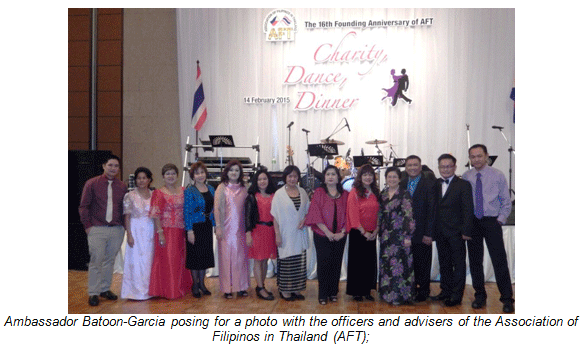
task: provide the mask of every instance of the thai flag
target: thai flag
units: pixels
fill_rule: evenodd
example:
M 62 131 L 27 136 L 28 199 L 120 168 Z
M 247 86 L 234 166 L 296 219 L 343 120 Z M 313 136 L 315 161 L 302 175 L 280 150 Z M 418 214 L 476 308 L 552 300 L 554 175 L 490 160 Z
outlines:
M 291 23 L 290 19 L 286 16 L 282 19 L 286 24 L 286 25 L 290 25 Z
M 201 129 L 207 117 L 207 112 L 204 95 L 201 75 L 201 71 L 199 65 L 199 61 L 197 61 L 197 73 L 195 90 L 194 97 L 192 114 L 191 123 L 195 130 L 198 131 Z
M 274 26 L 279 22 L 275 19 L 277 19 L 277 16 L 276 16 L 269 22 Z

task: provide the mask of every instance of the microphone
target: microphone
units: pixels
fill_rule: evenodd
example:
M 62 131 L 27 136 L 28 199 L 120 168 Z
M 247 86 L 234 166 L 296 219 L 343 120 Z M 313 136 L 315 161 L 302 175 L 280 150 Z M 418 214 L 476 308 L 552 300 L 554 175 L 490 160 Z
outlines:
M 351 150 L 351 148 L 349 148 L 347 152 L 345 157 L 349 157 Z
M 346 126 L 348 129 L 350 133 L 351 131 L 350 127 L 346 118 L 344 118 L 346 123 Z
M 500 129 L 500 130 L 504 128 L 505 127 L 497 126 L 492 126 L 493 129 Z
M 302 131 L 306 132 L 307 133 L 311 132 L 310 131 L 303 128 Z
M 364 151 L 362 147 L 361 150 L 361 156 L 364 156 Z
M 287 127 L 288 128 L 290 128 L 294 123 L 294 121 L 292 121 L 292 123 L 291 121 Z

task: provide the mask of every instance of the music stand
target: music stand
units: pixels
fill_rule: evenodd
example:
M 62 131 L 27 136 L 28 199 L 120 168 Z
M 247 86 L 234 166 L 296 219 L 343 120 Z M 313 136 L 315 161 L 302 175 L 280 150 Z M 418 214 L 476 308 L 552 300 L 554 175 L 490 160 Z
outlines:
M 393 166 L 395 167 L 399 167 L 401 168 L 405 167 L 406 158 L 394 158 L 393 162 Z
M 234 141 L 232 135 L 209 135 L 210 142 L 212 147 L 235 147 Z
M 211 152 L 215 151 L 214 150 L 214 149 L 211 145 L 211 141 L 205 141 L 200 138 L 199 137 L 199 141 L 200 141 L 202 145 L 207 146 L 209 147 L 203 147 L 204 152 L 210 151 Z
M 325 157 L 329 155 L 338 155 L 338 148 L 337 144 L 328 143 L 322 144 L 318 143 L 320 144 L 310 144 L 308 145 L 308 149 L 310 156 L 317 157 Z
M 497 156 L 489 156 L 488 161 L 489 166 L 492 166 L 497 158 L 499 157 Z
M 355 167 L 360 167 L 366 164 L 369 164 L 374 167 L 379 167 L 383 166 L 383 161 L 384 163 L 383 156 L 381 155 L 372 155 L 368 156 L 353 156 L 353 159 Z

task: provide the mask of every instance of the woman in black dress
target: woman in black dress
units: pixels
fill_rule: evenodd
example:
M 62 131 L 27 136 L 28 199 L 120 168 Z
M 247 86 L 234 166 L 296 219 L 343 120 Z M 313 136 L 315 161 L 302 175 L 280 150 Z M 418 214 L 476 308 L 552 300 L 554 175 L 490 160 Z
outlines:
M 206 183 L 208 171 L 205 165 L 200 161 L 192 164 L 189 173 L 194 184 L 188 187 L 184 192 L 184 216 L 187 239 L 186 248 L 186 268 L 191 270 L 191 274 L 193 279 L 192 294 L 195 298 L 200 298 L 201 294 L 210 295 L 211 293 L 206 287 L 204 281 L 207 269 L 214 266 L 213 241 L 213 227 L 215 224 L 213 212 L 214 196 L 214 188 Z

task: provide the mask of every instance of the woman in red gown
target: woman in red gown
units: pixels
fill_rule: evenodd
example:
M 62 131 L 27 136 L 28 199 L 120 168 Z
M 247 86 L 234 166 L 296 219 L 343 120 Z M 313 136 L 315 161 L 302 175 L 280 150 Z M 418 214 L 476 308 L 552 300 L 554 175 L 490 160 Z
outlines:
M 174 299 L 182 297 L 189 291 L 192 284 L 192 279 L 189 271 L 185 268 L 186 254 L 186 245 L 184 226 L 183 205 L 184 201 L 183 188 L 178 185 L 178 168 L 172 164 L 167 164 L 161 168 L 165 186 L 154 191 L 151 198 L 151 207 L 149 215 L 154 221 L 156 233 L 155 241 L 156 243 L 151 272 L 149 294 L 153 296 L 160 296 L 169 299 Z

